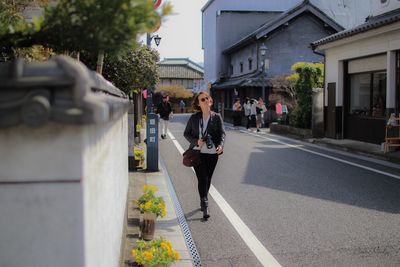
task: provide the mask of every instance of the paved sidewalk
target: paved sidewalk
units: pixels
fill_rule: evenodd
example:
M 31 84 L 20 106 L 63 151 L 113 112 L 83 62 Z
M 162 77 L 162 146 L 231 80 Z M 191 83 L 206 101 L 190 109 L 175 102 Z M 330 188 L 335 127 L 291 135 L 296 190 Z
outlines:
M 169 179 L 168 175 L 162 164 L 159 164 L 160 170 L 161 171 L 148 173 L 144 171 L 129 172 L 128 212 L 126 237 L 124 257 L 124 266 L 138 266 L 133 263 L 131 255 L 131 251 L 135 246 L 135 242 L 140 238 L 140 213 L 134 201 L 138 199 L 142 193 L 143 185 L 148 184 L 158 186 L 157 196 L 162 196 L 165 201 L 167 209 L 167 213 L 166 217 L 157 219 L 156 224 L 155 238 L 162 236 L 164 237 L 172 243 L 174 249 L 178 251 L 180 255 L 180 260 L 172 265 L 174 267 L 190 267 L 194 266 L 190 251 L 186 243 L 182 229 L 180 225 L 173 201 L 168 187 Z

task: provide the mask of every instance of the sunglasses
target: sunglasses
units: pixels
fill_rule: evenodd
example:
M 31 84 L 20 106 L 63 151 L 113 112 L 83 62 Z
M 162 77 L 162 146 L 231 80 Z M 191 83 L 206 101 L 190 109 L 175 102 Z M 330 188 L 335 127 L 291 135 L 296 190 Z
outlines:
M 203 97 L 205 98 L 201 98 L 200 101 L 203 102 L 204 102 L 210 98 L 206 97 Z

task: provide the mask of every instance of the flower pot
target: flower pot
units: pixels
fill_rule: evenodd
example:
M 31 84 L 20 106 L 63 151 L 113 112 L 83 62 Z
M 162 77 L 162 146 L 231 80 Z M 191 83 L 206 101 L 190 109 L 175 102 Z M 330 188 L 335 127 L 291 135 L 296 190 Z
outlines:
M 141 238 L 148 241 L 153 239 L 154 238 L 155 226 L 155 222 L 157 217 L 156 214 L 152 213 L 147 213 L 146 211 L 143 215 L 143 220 L 141 224 Z

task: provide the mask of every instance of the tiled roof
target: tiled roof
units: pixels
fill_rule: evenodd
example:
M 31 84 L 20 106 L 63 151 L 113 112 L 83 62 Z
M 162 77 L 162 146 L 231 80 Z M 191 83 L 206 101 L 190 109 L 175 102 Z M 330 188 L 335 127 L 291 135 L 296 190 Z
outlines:
M 239 87 L 253 87 L 270 86 L 269 79 L 267 79 L 262 77 L 262 72 L 258 71 L 256 71 L 242 76 L 229 78 L 223 81 L 219 81 L 213 84 L 211 88 L 219 89 Z
M 370 17 L 367 22 L 351 29 L 345 30 L 329 36 L 316 41 L 311 44 L 313 48 L 325 44 L 342 39 L 375 29 L 381 27 L 400 21 L 400 9 L 397 9 L 374 17 Z
M 159 63 L 158 62 L 160 74 L 160 78 L 171 78 L 194 79 L 202 79 L 204 74 L 203 68 L 199 65 L 195 63 L 187 58 L 167 58 Z

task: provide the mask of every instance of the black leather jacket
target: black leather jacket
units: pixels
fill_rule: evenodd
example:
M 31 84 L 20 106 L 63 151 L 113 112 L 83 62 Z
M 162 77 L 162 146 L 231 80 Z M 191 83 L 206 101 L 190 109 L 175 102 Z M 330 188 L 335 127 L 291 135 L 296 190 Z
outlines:
M 221 115 L 215 112 L 210 111 L 210 119 L 207 128 L 207 132 L 210 134 L 215 147 L 218 147 L 219 145 L 224 146 L 225 137 L 225 133 L 223 121 Z M 187 123 L 184 133 L 184 137 L 188 140 L 190 144 L 190 148 L 197 146 L 197 141 L 199 138 L 200 129 L 199 128 L 200 120 L 202 117 L 202 112 L 198 112 L 192 115 Z

